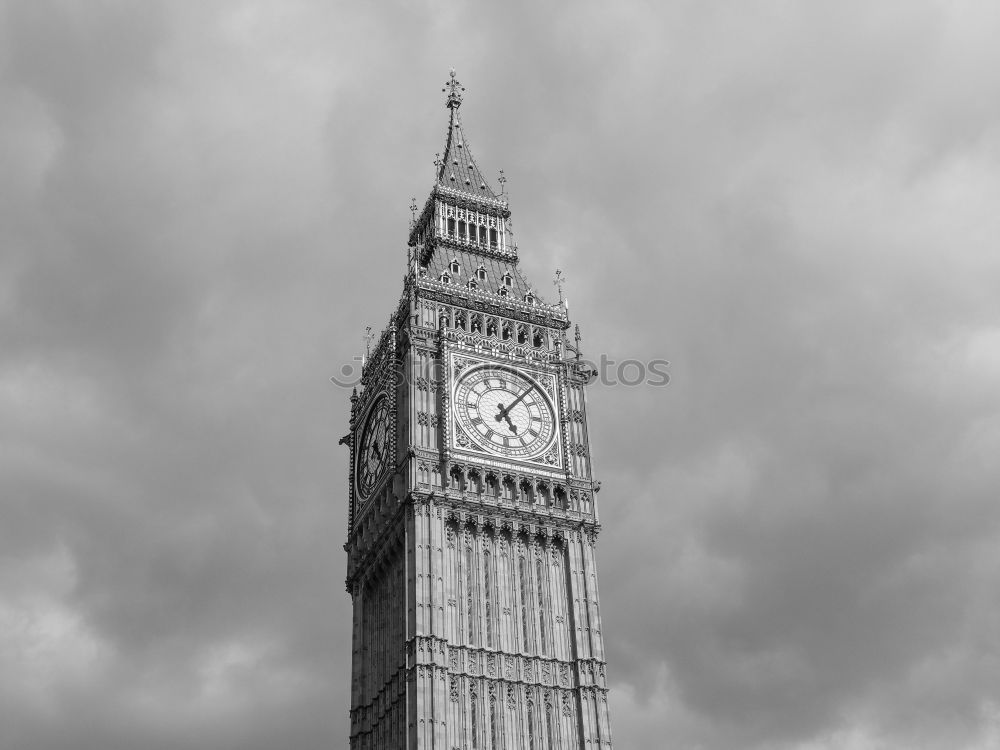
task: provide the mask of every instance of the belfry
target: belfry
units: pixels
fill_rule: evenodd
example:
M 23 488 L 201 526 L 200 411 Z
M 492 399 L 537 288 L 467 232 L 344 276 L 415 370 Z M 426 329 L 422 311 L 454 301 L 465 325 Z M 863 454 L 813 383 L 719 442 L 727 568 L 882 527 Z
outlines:
M 458 115 L 463 91 L 453 70 L 445 89 L 449 120 L 444 155 L 436 160 L 436 179 L 421 210 L 415 204 L 403 294 L 364 364 L 360 385 L 351 396 L 347 589 L 354 605 L 350 748 L 357 750 L 604 750 L 611 748 L 605 663 L 594 551 L 599 528 L 588 434 L 585 389 L 590 373 L 566 333 L 571 327 L 565 302 L 546 303 L 520 271 L 505 194 L 494 192 L 473 158 Z

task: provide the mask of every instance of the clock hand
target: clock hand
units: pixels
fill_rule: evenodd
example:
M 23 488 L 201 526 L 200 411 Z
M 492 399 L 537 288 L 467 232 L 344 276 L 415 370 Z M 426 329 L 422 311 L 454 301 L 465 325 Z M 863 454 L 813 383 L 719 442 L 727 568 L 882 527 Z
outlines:
M 532 388 L 529 386 L 526 390 L 521 393 L 508 407 L 504 408 L 502 404 L 498 404 L 498 408 L 505 419 L 510 411 L 519 403 L 531 392 Z M 500 421 L 500 417 L 498 416 L 496 421 Z
M 506 421 L 511 431 L 516 434 L 518 429 L 516 425 L 513 424 L 508 415 L 507 411 L 504 410 L 502 403 L 497 405 L 498 413 L 494 418 L 498 423 L 502 419 Z

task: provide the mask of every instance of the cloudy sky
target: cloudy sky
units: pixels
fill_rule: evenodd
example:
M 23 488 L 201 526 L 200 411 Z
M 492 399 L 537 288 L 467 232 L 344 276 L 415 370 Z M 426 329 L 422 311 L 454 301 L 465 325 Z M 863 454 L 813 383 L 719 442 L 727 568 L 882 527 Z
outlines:
M 562 2 L 105 1 L 0 0 L 0 749 L 345 748 L 351 649 L 345 571 L 347 393 L 328 380 L 361 351 L 365 325 L 381 330 L 401 291 L 411 197 L 425 199 L 447 126 L 441 88 L 452 66 L 467 89 L 462 114 L 472 151 L 488 176 L 504 169 L 524 270 L 544 296 L 558 267 L 590 356 L 671 360 L 669 387 L 592 386 L 589 402 L 603 526 L 599 551 L 614 734 L 617 748 L 856 750 L 1000 748 L 1000 7 L 989 0 Z

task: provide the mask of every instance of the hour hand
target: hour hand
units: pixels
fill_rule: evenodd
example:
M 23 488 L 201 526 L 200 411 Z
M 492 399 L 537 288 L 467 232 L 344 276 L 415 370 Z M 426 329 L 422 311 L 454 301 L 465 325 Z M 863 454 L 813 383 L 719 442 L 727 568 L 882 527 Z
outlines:
M 513 424 L 509 416 L 509 409 L 505 409 L 502 403 L 497 406 L 499 414 L 495 415 L 495 419 L 498 423 L 502 420 L 506 421 L 508 426 L 512 433 L 517 434 L 517 426 Z

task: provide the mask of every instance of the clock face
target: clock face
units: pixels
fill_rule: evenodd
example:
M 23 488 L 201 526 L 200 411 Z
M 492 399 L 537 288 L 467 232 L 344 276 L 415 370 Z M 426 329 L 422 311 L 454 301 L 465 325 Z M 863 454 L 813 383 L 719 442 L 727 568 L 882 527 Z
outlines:
M 376 485 L 383 475 L 389 464 L 389 419 L 387 399 L 381 395 L 370 410 L 364 426 L 357 452 L 356 482 L 359 495 L 363 498 L 370 496 Z
M 552 445 L 556 433 L 554 412 L 550 398 L 536 381 L 516 370 L 488 364 L 471 368 L 462 375 L 455 388 L 454 408 L 458 423 L 475 443 L 488 453 L 513 458 L 531 458 L 542 454 Z M 457 441 L 462 445 L 462 434 Z

